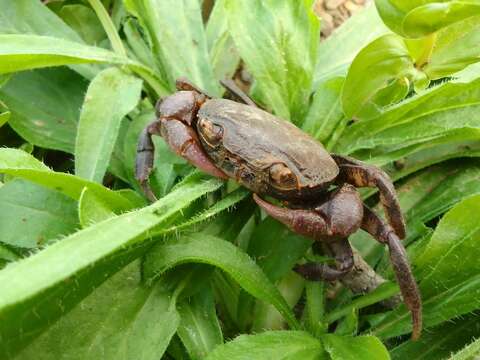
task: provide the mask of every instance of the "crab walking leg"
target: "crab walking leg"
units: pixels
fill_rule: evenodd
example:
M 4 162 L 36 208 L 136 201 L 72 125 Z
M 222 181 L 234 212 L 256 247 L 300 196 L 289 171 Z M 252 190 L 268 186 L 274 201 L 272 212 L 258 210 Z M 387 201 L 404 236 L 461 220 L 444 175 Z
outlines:
M 220 80 L 220 84 L 232 94 L 240 100 L 247 105 L 253 106 L 254 107 L 258 107 L 258 106 L 244 91 L 239 88 L 233 80 L 229 79 L 224 79 L 226 80 Z
M 331 155 L 341 170 L 337 180 L 338 183 L 346 182 L 358 187 L 377 187 L 380 193 L 380 199 L 389 223 L 392 227 L 399 238 L 403 239 L 406 233 L 405 224 L 403 217 L 393 184 L 389 176 L 382 170 L 351 158 L 333 154 Z
M 318 250 L 322 243 L 326 243 L 325 246 L 335 258 L 336 269 L 325 264 L 313 263 L 308 263 L 296 266 L 294 270 L 310 280 L 323 280 L 332 281 L 342 277 L 351 270 L 354 264 L 352 250 L 347 240 L 348 236 L 359 229 L 363 216 L 363 207 L 357 190 L 349 184 L 344 184 L 341 188 L 329 193 L 327 200 L 314 209 L 310 210 L 298 210 L 279 207 L 269 203 L 254 194 L 254 200 L 271 216 L 288 226 L 292 231 L 316 240 L 313 251 Z
M 135 177 L 148 199 L 153 202 L 157 200 L 149 184 L 148 180 L 153 168 L 154 156 L 154 145 L 152 139 L 152 134 L 160 135 L 158 128 L 159 122 L 156 120 L 144 128 L 140 135 L 137 147 L 137 153 L 135 167 Z
M 364 206 L 364 216 L 361 227 L 375 238 L 379 242 L 387 245 L 389 249 L 390 260 L 405 303 L 411 313 L 413 326 L 412 339 L 416 340 L 420 337 L 422 326 L 422 307 L 420 293 L 418 287 L 411 271 L 406 252 L 400 240 L 391 227 L 385 223 L 372 211 L 368 207 Z
M 325 281 L 334 281 L 340 279 L 346 275 L 354 267 L 353 252 L 347 238 L 344 238 L 324 245 L 335 258 L 335 264 L 336 268 L 333 268 L 325 264 L 310 262 L 303 264 L 299 264 L 294 267 L 294 270 L 307 280 L 316 281 L 324 280 Z M 313 249 L 315 253 L 319 252 L 318 246 L 320 243 L 318 242 L 314 244 Z
M 171 149 L 179 155 L 183 157 L 193 165 L 203 171 L 213 176 L 224 179 L 228 179 L 227 175 L 217 168 L 208 157 L 201 146 L 196 134 L 193 129 L 182 122 L 175 119 L 162 118 L 153 122 L 144 129 L 141 133 L 137 149 L 136 172 L 136 177 L 145 193 L 151 201 L 155 201 L 156 199 L 148 183 L 149 176 L 153 168 L 154 150 L 154 145 L 152 139 L 152 135 L 161 135 L 165 140 Z
M 186 78 L 185 77 L 181 77 L 176 80 L 176 89 L 180 91 L 182 90 L 185 91 L 196 91 L 197 93 L 205 95 L 208 98 L 213 98 L 207 92 L 203 90 L 196 86 Z

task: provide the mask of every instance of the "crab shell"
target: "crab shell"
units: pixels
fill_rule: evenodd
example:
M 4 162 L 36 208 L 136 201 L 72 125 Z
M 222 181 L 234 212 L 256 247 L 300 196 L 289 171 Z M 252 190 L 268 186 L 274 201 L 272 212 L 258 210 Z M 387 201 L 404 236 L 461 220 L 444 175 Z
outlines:
M 282 120 L 261 109 L 224 99 L 212 99 L 205 102 L 200 108 L 197 115 L 197 130 L 204 149 L 217 167 L 252 191 L 262 195 L 270 195 L 283 200 L 307 200 L 324 191 L 337 176 L 339 172 L 338 166 L 322 145 L 317 141 L 290 123 Z M 290 172 L 291 180 L 289 184 L 280 186 L 272 180 L 272 168 L 276 165 L 285 168 L 285 172 Z M 216 128 L 217 138 L 212 139 L 211 132 L 212 127 Z

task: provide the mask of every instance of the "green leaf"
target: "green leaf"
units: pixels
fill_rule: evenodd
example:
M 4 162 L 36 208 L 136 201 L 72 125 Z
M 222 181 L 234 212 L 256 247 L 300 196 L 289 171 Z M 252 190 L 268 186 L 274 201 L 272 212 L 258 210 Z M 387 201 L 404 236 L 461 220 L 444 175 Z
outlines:
M 434 296 L 442 289 L 451 287 L 480 273 L 480 265 L 477 260 L 478 258 L 477 243 L 480 238 L 480 194 L 466 199 L 457 205 L 442 218 L 429 242 L 421 255 L 414 261 L 420 272 L 422 294 L 426 297 Z M 461 258 L 461 266 L 457 263 Z
M 448 26 L 437 33 L 434 47 L 428 62 L 422 70 L 432 79 L 436 79 L 445 77 L 461 70 L 469 65 L 480 61 L 480 50 L 477 45 L 480 40 L 480 16 L 475 16 Z
M 82 192 L 85 187 L 89 188 L 95 195 L 102 199 L 112 207 L 116 212 L 131 210 L 135 206 L 128 199 L 117 193 L 97 183 L 90 182 L 70 174 L 64 173 L 54 172 L 32 156 L 20 150 L 4 148 L 0 150 L 0 173 L 10 174 L 10 175 L 23 178 L 44 186 L 51 189 L 56 190 L 78 201 Z
M 147 278 L 155 278 L 170 269 L 181 264 L 192 262 L 209 264 L 220 268 L 238 282 L 241 287 L 255 297 L 271 304 L 275 306 L 292 328 L 297 329 L 299 325 L 291 310 L 276 288 L 269 280 L 257 265 L 253 262 L 251 258 L 236 247 L 230 243 L 218 238 L 202 234 L 193 234 L 187 237 L 160 245 L 151 252 L 145 263 L 145 270 Z
M 460 351 L 450 357 L 450 360 L 466 360 L 475 359 L 475 357 L 477 357 L 480 352 L 480 339 L 477 339 Z
M 8 182 L 0 188 L 0 226 L 2 230 L 0 237 L 0 241 L 15 247 L 28 248 L 35 248 L 74 232 L 78 226 L 76 202 L 60 193 L 20 179 Z
M 322 360 L 326 358 L 322 344 L 308 333 L 300 331 L 270 331 L 255 335 L 242 335 L 227 343 L 219 346 L 205 358 L 208 360 L 222 360 L 226 359 L 235 360 L 241 360 L 245 359 L 256 360 L 272 359 L 281 360 L 291 360 L 295 359 L 314 360 Z
M 95 12 L 105 31 L 108 37 L 111 47 L 115 53 L 126 58 L 127 54 L 116 28 L 109 13 L 102 2 L 99 0 L 88 0 L 88 2 L 92 8 Z
M 359 121 L 348 127 L 334 150 L 341 153 L 351 154 L 362 149 L 378 148 L 379 159 L 386 157 L 390 147 L 397 152 L 401 149 L 405 151 L 395 156 L 389 156 L 389 161 L 395 160 L 419 150 L 423 148 L 414 147 L 411 149 L 407 146 L 418 146 L 423 145 L 427 148 L 436 145 L 435 140 L 440 144 L 478 139 L 480 123 L 477 117 L 478 112 L 480 88 L 480 80 L 475 80 L 467 83 L 457 82 L 449 82 L 432 88 L 397 105 L 392 107 L 375 118 Z M 374 157 L 375 153 L 370 152 L 364 156 L 368 158 Z
M 413 181 L 406 184 L 403 191 L 409 193 L 407 197 L 402 196 L 403 200 L 401 204 L 406 214 L 408 221 L 408 227 L 412 230 L 408 232 L 408 240 L 418 236 L 418 230 L 424 224 L 447 211 L 453 206 L 467 197 L 480 193 L 480 186 L 478 179 L 480 176 L 480 163 L 477 161 L 465 161 L 461 162 L 456 160 L 437 168 L 430 168 L 424 173 L 425 177 L 429 177 L 424 184 L 417 184 Z M 415 202 L 409 209 L 404 206 L 405 202 L 410 200 Z M 415 190 L 411 191 L 413 185 Z
M 391 359 L 387 350 L 378 338 L 372 336 L 342 337 L 332 334 L 322 335 L 321 339 L 326 351 L 330 354 L 332 360 L 388 360 Z
M 250 192 L 244 188 L 240 187 L 232 192 L 216 202 L 212 206 L 197 214 L 193 216 L 186 221 L 172 226 L 162 230 L 159 234 L 155 234 L 155 232 L 152 234 L 158 235 L 168 233 L 178 232 L 192 227 L 197 224 L 204 222 L 216 216 L 220 213 L 227 210 L 232 208 L 238 203 L 250 195 Z M 225 234 L 223 232 L 222 237 L 224 238 Z
M 149 68 L 141 64 L 107 50 L 57 38 L 46 36 L 24 35 L 4 35 L 0 34 L 0 74 L 5 74 L 25 70 L 45 67 L 75 64 L 93 63 L 125 65 L 145 79 L 155 90 L 160 95 L 164 95 L 168 93 L 166 86 L 158 76 Z
M 341 127 L 345 117 L 342 109 L 340 96 L 344 82 L 344 78 L 340 77 L 335 77 L 325 81 L 320 84 L 314 93 L 312 103 L 309 109 L 302 127 L 306 131 L 322 143 L 326 144 L 328 139 Z
M 44 4 L 35 0 L 20 0 L 16 1 L 4 0 L 0 0 L 0 7 L 2 11 L 0 15 L 0 34 L 31 34 L 47 36 L 83 43 L 82 38 L 59 17 Z M 82 65 L 70 65 L 71 68 L 86 78 L 91 79 L 97 71 L 95 66 L 84 64 Z
M 94 11 L 89 7 L 79 4 L 73 4 L 69 5 L 66 5 L 61 8 L 59 15 L 71 28 L 75 30 L 85 43 L 89 45 L 96 45 L 106 39 L 106 34 Z
M 449 211 L 442 219 L 422 254 L 415 261 L 417 277 L 420 281 L 420 289 L 422 293 L 424 306 L 424 321 L 425 327 L 430 327 L 472 311 L 480 307 L 478 293 L 480 293 L 480 278 L 477 259 L 478 255 L 477 243 L 480 235 L 479 216 L 478 210 L 480 195 L 475 195 L 464 200 Z M 399 335 L 408 332 L 411 326 L 409 315 L 403 305 L 390 313 L 375 326 L 374 334 L 386 338 Z
M 0 74 L 3 74 L 44 67 L 72 64 L 91 63 L 101 63 L 124 64 L 128 63 L 128 59 L 121 57 L 110 51 L 101 48 L 83 45 L 79 43 L 49 36 L 0 34 Z
M 342 95 L 342 99 L 343 109 L 347 118 L 356 117 L 361 117 L 362 113 L 368 117 L 374 115 L 379 112 L 378 106 L 375 102 L 375 96 L 380 90 L 384 89 L 393 81 L 403 79 L 410 81 L 414 81 L 421 75 L 415 68 L 403 39 L 396 35 L 392 34 L 388 34 L 383 36 L 372 42 L 360 51 L 353 61 L 349 69 L 345 82 Z
M 8 124 L 21 136 L 29 142 L 41 147 L 73 153 L 76 131 L 80 108 L 85 94 L 87 83 L 77 74 L 67 68 L 57 68 L 53 69 L 43 69 L 15 74 L 0 90 L 0 98 L 8 107 L 12 114 Z
M 203 290 L 192 297 L 182 302 L 178 306 L 178 310 L 181 319 L 178 331 L 178 335 L 187 349 L 191 359 L 203 359 L 218 345 L 223 343 L 223 337 L 218 318 L 217 318 L 213 293 L 210 286 L 206 286 Z
M 168 79 L 170 90 L 174 90 L 174 79 L 185 76 L 197 86 L 215 95 L 219 94 L 219 86 L 214 77 L 212 68 L 210 64 L 206 36 L 201 14 L 199 0 L 127 0 L 127 7 L 135 16 L 140 17 L 141 23 L 148 32 L 152 45 L 152 49 L 156 57 L 158 70 L 162 72 L 164 78 Z
M 420 37 L 428 35 L 437 31 L 449 25 L 477 14 L 480 8 L 480 3 L 476 0 L 469 1 L 457 0 L 446 0 L 442 1 L 434 0 L 411 0 L 407 1 L 399 0 L 374 0 L 379 13 L 386 25 L 390 27 L 396 33 L 405 37 Z
M 150 287 L 145 286 L 141 280 L 139 262 L 134 262 L 108 280 L 82 301 L 71 311 L 54 324 L 18 355 L 17 359 L 30 359 L 37 358 L 38 354 L 42 354 L 42 360 L 52 360 L 62 358 L 68 358 L 74 360 L 94 359 L 117 360 L 139 359 L 146 360 L 155 360 L 161 357 L 176 331 L 180 321 L 179 315 L 172 304 L 171 294 L 162 282 L 158 282 Z
M 480 3 L 477 1 L 457 1 L 447 1 L 440 3 L 422 4 L 422 2 L 418 1 L 419 6 L 413 9 L 407 13 L 403 21 L 402 27 L 406 35 L 410 37 L 421 37 L 435 32 L 451 24 L 473 16 L 479 13 L 480 9 Z
M 420 360 L 451 359 L 450 355 L 459 350 L 466 344 L 471 342 L 480 335 L 480 325 L 478 315 L 469 315 L 458 320 L 446 322 L 438 327 L 431 329 L 423 333 L 420 339 L 416 341 L 409 340 L 392 349 L 391 354 L 393 360 L 415 359 Z
M 207 180 L 197 175 L 185 181 L 168 195 L 150 206 L 97 223 L 50 246 L 38 253 L 3 269 L 0 273 L 0 333 L 3 342 L 0 352 L 2 358 L 12 357 L 48 327 L 52 323 L 67 312 L 110 276 L 131 261 L 142 255 L 152 242 L 148 231 L 169 219 L 192 202 L 209 192 L 217 190 L 223 183 L 216 179 Z M 17 279 L 14 286 L 10 286 L 11 279 Z
M 81 226 L 85 228 L 95 223 L 114 217 L 115 215 L 111 208 L 109 204 L 105 203 L 102 199 L 95 195 L 92 191 L 85 187 L 80 196 L 78 203 L 78 215 Z
M 0 105 L 0 127 L 1 127 L 7 123 L 10 118 L 11 114 L 11 112 L 7 110 L 3 110 L 2 108 L 1 102 Z
M 123 30 L 125 34 L 128 44 L 133 52 L 130 56 L 134 56 L 142 62 L 152 68 L 154 67 L 153 55 L 148 45 L 147 41 L 141 31 L 140 25 L 138 23 L 137 19 L 133 18 L 127 18 L 123 24 Z
M 43 4 L 35 0 L 18 0 L 14 1 L 6 0 L 0 0 L 0 7 L 2 11 L 0 14 L 0 34 L 33 34 L 58 37 L 74 41 L 81 42 L 81 38 L 57 16 Z
M 78 126 L 75 151 L 75 174 L 81 177 L 97 182 L 102 182 L 120 129 L 120 123 L 124 116 L 134 109 L 140 98 L 142 86 L 141 80 L 116 68 L 109 68 L 98 74 L 90 84 L 87 91 L 82 109 Z
M 207 42 L 210 56 L 210 61 L 212 65 L 215 79 L 223 79 L 232 77 L 240 61 L 240 57 L 236 49 L 232 38 L 228 30 L 227 14 L 225 6 L 226 0 L 217 0 L 215 3 L 207 22 L 206 31 Z
M 324 282 L 307 281 L 305 285 L 305 295 L 306 301 L 304 313 L 305 318 L 305 324 L 310 333 L 317 337 L 319 337 L 327 331 L 327 325 L 324 320 L 326 296 L 326 287 Z
M 324 41 L 320 43 L 314 77 L 314 84 L 313 88 L 316 90 L 320 83 L 332 77 L 341 75 L 342 76 L 346 75 L 349 66 L 352 61 L 359 51 L 376 38 L 389 32 L 383 23 L 372 3 L 371 4 L 365 7 L 365 9 L 358 11 L 349 18 L 339 27 Z M 342 46 L 337 45 L 342 44 Z
M 230 33 L 241 56 L 254 77 L 261 96 L 259 100 L 280 117 L 299 123 L 303 120 L 307 110 L 310 96 L 319 40 L 319 21 L 312 10 L 312 0 L 299 1 L 291 0 L 282 1 L 226 0 L 226 6 Z
M 282 224 L 270 217 L 263 220 L 255 229 L 252 234 L 248 250 L 249 255 L 256 260 L 257 263 L 262 269 L 271 281 L 276 282 L 281 279 L 290 272 L 295 263 L 302 257 L 311 245 L 311 240 L 291 232 Z

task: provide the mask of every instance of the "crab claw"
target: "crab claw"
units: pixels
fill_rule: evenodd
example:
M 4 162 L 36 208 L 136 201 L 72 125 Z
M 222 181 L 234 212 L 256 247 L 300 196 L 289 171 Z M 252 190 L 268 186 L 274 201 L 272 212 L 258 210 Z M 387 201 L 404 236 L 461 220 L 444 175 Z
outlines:
M 254 201 L 269 215 L 284 224 L 296 233 L 315 239 L 318 237 L 318 234 L 325 234 L 327 230 L 327 224 L 320 214 L 312 210 L 295 210 L 282 207 L 276 206 L 260 198 L 257 194 L 253 194 Z
M 228 176 L 218 168 L 215 165 L 207 155 L 201 146 L 197 136 L 193 129 L 182 122 L 174 119 L 163 119 L 161 125 L 161 130 L 162 136 L 173 151 L 184 158 L 193 165 L 203 171 L 215 177 L 223 179 L 228 179 Z
M 254 200 L 271 216 L 286 225 L 293 231 L 297 233 L 319 241 L 325 240 L 329 242 L 347 237 L 358 230 L 361 224 L 363 216 L 363 206 L 359 195 L 355 187 L 345 184 L 338 189 L 327 194 L 325 201 L 313 209 L 306 210 L 285 208 L 276 206 L 262 199 L 254 193 Z

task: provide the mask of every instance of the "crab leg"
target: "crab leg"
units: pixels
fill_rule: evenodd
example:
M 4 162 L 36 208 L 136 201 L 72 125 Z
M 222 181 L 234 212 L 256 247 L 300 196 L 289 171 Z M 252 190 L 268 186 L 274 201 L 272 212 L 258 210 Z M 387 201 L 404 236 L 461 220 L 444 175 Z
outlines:
M 254 194 L 254 199 L 269 215 L 283 223 L 295 232 L 318 241 L 314 245 L 314 251 L 318 251 L 323 242 L 335 258 L 335 269 L 325 264 L 309 262 L 305 264 L 297 265 L 294 270 L 309 280 L 320 280 L 333 281 L 342 277 L 350 271 L 354 264 L 352 250 L 348 241 L 348 236 L 359 229 L 363 216 L 363 207 L 357 190 L 352 185 L 344 184 L 341 188 L 328 194 L 327 200 L 315 209 L 308 210 L 290 209 L 273 205 Z
M 228 179 L 227 175 L 217 168 L 208 157 L 201 146 L 197 136 L 193 129 L 177 119 L 162 118 L 151 123 L 141 133 L 137 149 L 137 155 L 135 176 L 147 196 L 151 201 L 155 201 L 156 199 L 148 183 L 149 176 L 153 168 L 154 150 L 154 145 L 152 139 L 152 135 L 161 135 L 172 150 L 179 155 L 183 157 L 193 165 L 203 171 L 213 176 L 224 179 Z
M 336 181 L 339 183 L 347 182 L 357 187 L 377 187 L 380 193 L 380 199 L 383 206 L 389 223 L 399 238 L 403 239 L 406 233 L 405 224 L 395 190 L 390 178 L 385 172 L 375 167 L 370 166 L 362 162 L 348 157 L 332 154 L 332 156 L 340 169 L 340 173 Z
M 246 104 L 254 107 L 258 107 L 258 106 L 243 90 L 239 88 L 233 80 L 229 79 L 224 79 L 226 80 L 220 80 L 220 84 L 232 94 L 242 102 Z
M 346 275 L 354 266 L 353 253 L 352 249 L 347 239 L 345 238 L 329 243 L 325 245 L 335 259 L 335 263 L 336 269 L 322 263 L 309 262 L 304 264 L 299 264 L 294 267 L 294 270 L 308 280 L 315 281 L 323 280 L 326 281 L 334 281 L 339 279 Z M 316 242 L 313 247 L 314 253 L 318 253 L 318 246 L 322 243 Z
M 363 206 L 359 195 L 356 189 L 352 186 L 348 184 L 344 184 L 341 188 L 330 193 L 328 199 L 318 207 L 308 210 L 292 209 L 276 206 L 260 198 L 258 195 L 254 194 L 254 200 L 271 216 L 288 226 L 292 231 L 318 241 L 325 241 L 329 242 L 346 238 L 359 229 L 363 216 Z
M 368 207 L 364 206 L 364 215 L 361 228 L 369 233 L 378 241 L 388 246 L 390 255 L 390 259 L 397 281 L 399 285 L 404 302 L 411 313 L 413 326 L 412 339 L 417 340 L 420 335 L 422 327 L 422 305 L 419 290 L 410 268 L 406 252 L 399 238 L 390 226 L 385 223 L 372 211 Z

